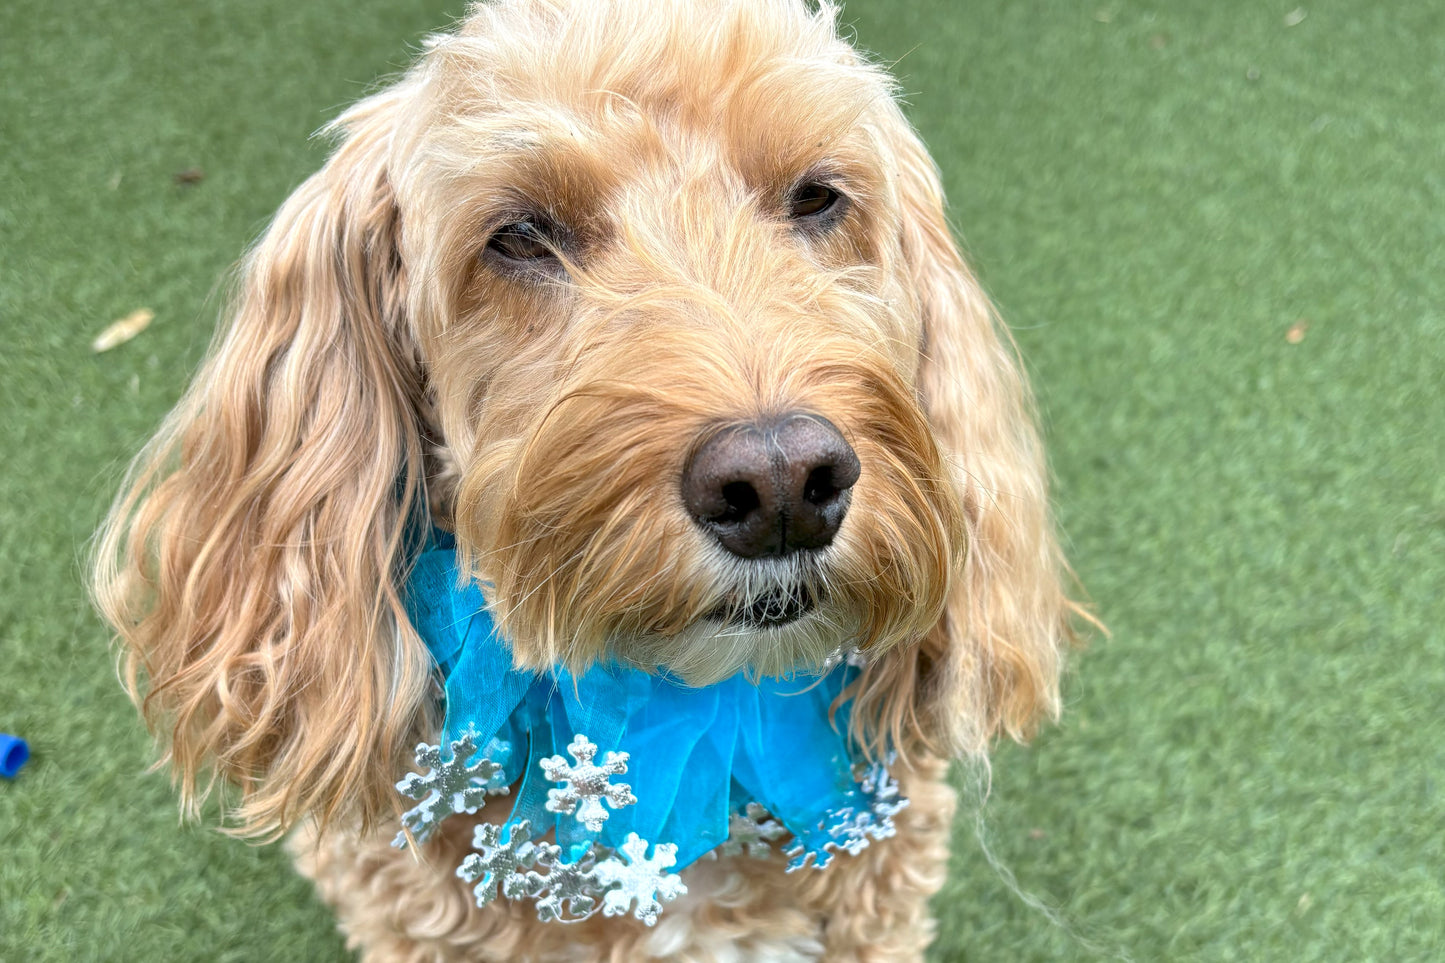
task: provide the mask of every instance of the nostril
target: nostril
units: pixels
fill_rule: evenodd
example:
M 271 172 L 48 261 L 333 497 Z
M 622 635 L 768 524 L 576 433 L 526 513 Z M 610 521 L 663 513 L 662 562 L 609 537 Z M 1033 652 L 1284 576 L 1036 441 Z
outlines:
M 720 431 L 705 439 L 685 466 L 681 481 L 681 491 L 685 506 L 699 526 L 733 554 L 750 558 L 775 553 L 782 540 L 782 516 L 778 507 L 767 441 L 764 433 L 751 426 L 742 425 Z
M 757 491 L 748 481 L 735 481 L 723 485 L 721 491 L 725 507 L 713 520 L 722 523 L 741 522 L 761 506 L 761 501 Z
M 800 414 L 785 419 L 776 429 L 777 449 L 781 454 L 779 466 L 779 500 L 787 519 L 785 550 L 820 549 L 830 545 L 840 529 L 850 501 L 850 491 L 859 479 L 861 467 L 856 453 L 832 423 L 818 415 Z
M 824 465 L 816 468 L 808 475 L 804 485 L 803 496 L 805 500 L 811 504 L 820 506 L 835 498 L 839 493 L 839 488 L 834 482 L 834 465 Z

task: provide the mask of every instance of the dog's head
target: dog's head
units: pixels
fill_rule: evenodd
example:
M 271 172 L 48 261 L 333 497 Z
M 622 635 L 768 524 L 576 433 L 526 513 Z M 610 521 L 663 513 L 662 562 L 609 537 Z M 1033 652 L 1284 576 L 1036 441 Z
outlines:
M 300 815 L 389 811 L 389 781 L 433 702 L 427 653 L 406 621 L 401 584 L 420 525 L 451 527 L 522 666 L 584 665 L 609 656 L 706 684 L 741 670 L 772 674 L 819 665 L 837 649 L 858 646 L 868 663 L 855 691 L 858 738 L 873 746 L 979 752 L 998 731 L 1020 737 L 1054 708 L 1067 611 L 1038 445 L 1017 360 L 948 234 L 934 164 L 895 104 L 889 79 L 837 36 L 833 7 L 810 10 L 799 0 L 504 0 L 475 6 L 456 34 L 436 38 L 406 76 L 339 118 L 340 146 L 326 167 L 295 192 L 247 261 L 234 315 L 192 388 L 138 464 L 100 543 L 96 596 L 124 642 L 132 689 L 146 679 L 146 716 L 164 732 L 188 799 L 206 767 L 241 784 L 246 828 L 273 831 Z

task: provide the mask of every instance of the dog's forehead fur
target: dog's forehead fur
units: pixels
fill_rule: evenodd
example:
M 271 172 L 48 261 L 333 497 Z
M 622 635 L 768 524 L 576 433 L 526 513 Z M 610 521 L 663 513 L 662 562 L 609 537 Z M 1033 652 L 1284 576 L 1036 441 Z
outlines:
M 819 263 L 834 268 L 881 261 L 878 238 L 897 234 L 896 167 L 879 124 L 900 123 L 887 75 L 863 61 L 836 36 L 832 8 L 809 12 L 799 0 L 735 0 L 715 3 L 523 0 L 474 6 L 458 33 L 433 39 L 424 60 L 398 91 L 409 101 L 393 138 L 393 181 L 403 211 L 404 245 L 415 254 L 456 260 L 522 209 L 543 210 L 594 254 L 625 232 L 671 243 L 670 255 L 700 258 L 703 266 L 718 264 L 718 252 L 703 234 L 729 231 L 726 221 L 740 211 L 773 219 L 785 208 L 788 192 L 808 178 L 826 178 L 855 202 L 843 230 L 810 246 Z M 469 264 L 438 264 L 439 273 L 456 278 Z M 439 306 L 440 317 L 419 319 L 445 327 L 452 313 Z
M 800 0 L 512 0 L 474 5 L 458 32 L 432 41 L 427 65 L 450 76 L 448 107 L 478 100 L 511 105 L 584 105 L 600 96 L 625 98 L 640 109 L 674 121 L 712 127 L 722 113 L 737 113 L 738 98 L 751 98 L 755 126 L 783 119 L 772 113 L 765 88 L 781 84 L 805 92 L 833 92 L 835 103 L 861 106 L 890 86 L 884 74 L 867 65 L 836 33 L 836 11 L 830 4 L 810 12 Z

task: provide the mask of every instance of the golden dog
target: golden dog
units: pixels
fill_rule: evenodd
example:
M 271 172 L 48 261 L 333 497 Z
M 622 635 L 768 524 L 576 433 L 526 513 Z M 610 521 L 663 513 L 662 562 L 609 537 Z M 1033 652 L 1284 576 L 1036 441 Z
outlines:
M 474 5 L 455 33 L 434 38 L 403 78 L 348 110 L 333 126 L 341 143 L 325 167 L 294 192 L 246 261 L 234 309 L 202 372 L 136 465 L 99 541 L 95 595 L 120 638 L 130 687 L 163 740 L 190 812 L 220 778 L 239 787 L 238 831 L 272 838 L 294 826 L 296 858 L 367 960 L 918 960 L 933 934 L 926 901 L 942 883 L 954 795 L 942 780 L 949 757 L 983 758 L 995 736 L 1021 738 L 1058 709 L 1058 677 L 1071 617 L 1028 392 L 1011 344 L 949 235 L 936 167 L 898 107 L 889 77 L 839 38 L 835 7 L 788 0 L 501 0 Z M 743 670 L 768 675 L 823 664 L 841 646 L 857 646 L 867 662 L 852 690 L 852 738 L 873 753 L 889 752 L 912 805 L 897 817 L 898 835 L 821 871 L 784 876 L 776 862 L 720 858 L 685 870 L 688 892 L 650 929 L 628 918 L 546 925 L 513 904 L 477 908 L 452 872 L 471 827 L 457 819 L 417 854 L 388 847 L 410 747 L 440 725 L 433 664 L 408 621 L 402 594 L 410 525 L 451 529 L 521 667 L 584 667 L 606 656 L 706 684 Z

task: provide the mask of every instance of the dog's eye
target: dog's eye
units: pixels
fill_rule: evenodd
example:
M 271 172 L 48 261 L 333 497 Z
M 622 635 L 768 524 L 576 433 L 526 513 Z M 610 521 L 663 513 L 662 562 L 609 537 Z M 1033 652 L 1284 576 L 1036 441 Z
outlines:
M 820 183 L 808 183 L 797 189 L 789 198 L 789 218 L 795 220 L 817 218 L 835 209 L 841 199 L 841 195 L 836 191 Z
M 532 263 L 548 260 L 555 260 L 555 250 L 546 227 L 531 221 L 517 221 L 503 226 L 491 236 L 487 244 L 487 249 L 510 261 Z

